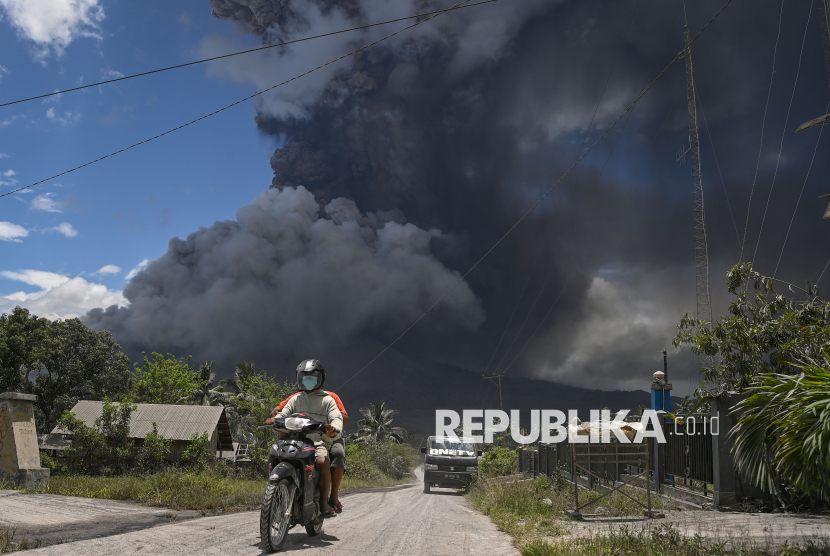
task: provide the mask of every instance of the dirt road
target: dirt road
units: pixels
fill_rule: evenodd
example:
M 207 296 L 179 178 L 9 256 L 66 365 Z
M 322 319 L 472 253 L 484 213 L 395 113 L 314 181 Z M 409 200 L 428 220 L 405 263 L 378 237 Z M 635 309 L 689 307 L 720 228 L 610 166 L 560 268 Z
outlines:
M 504 556 L 519 555 L 507 535 L 498 531 L 487 517 L 473 510 L 463 497 L 450 490 L 435 489 L 432 495 L 423 494 L 421 483 L 367 492 L 348 493 L 342 497 L 344 511 L 338 517 L 327 519 L 322 536 L 309 538 L 303 528 L 296 527 L 290 531 L 283 552 L 302 551 L 303 556 L 336 553 L 340 556 L 384 556 L 425 554 L 454 556 L 473 555 Z M 258 536 L 258 512 L 241 512 L 222 516 L 175 521 L 145 529 L 44 547 L 27 553 L 49 555 L 154 555 L 158 554 L 195 555 L 257 555 L 262 553 Z M 128 524 L 130 519 L 122 514 L 118 517 Z M 5 499 L 18 498 L 22 503 L 24 494 Z M 110 502 L 72 499 L 105 504 Z

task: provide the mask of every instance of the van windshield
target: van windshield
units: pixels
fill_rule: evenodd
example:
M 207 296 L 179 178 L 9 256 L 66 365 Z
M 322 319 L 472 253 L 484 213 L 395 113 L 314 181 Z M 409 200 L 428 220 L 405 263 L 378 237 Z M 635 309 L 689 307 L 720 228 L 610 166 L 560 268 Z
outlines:
M 467 456 L 476 456 L 477 450 L 476 444 L 466 442 L 435 439 L 429 441 L 429 455 L 444 455 Z

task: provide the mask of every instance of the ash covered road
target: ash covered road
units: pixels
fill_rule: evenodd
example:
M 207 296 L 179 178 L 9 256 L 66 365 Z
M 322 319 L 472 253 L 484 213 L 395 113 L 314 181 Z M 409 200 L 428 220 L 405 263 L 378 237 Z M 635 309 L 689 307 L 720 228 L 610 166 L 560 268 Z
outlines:
M 421 481 L 411 485 L 342 495 L 344 510 L 338 517 L 327 519 L 322 536 L 310 538 L 301 527 L 292 528 L 281 553 L 296 553 L 305 555 L 334 554 L 345 556 L 445 555 L 449 556 L 474 555 L 503 556 L 518 554 L 507 534 L 498 531 L 488 518 L 474 510 L 463 497 L 450 490 L 435 489 L 433 494 L 423 494 Z M 232 514 L 174 522 L 145 529 L 44 547 L 26 554 L 87 556 L 120 555 L 257 555 L 263 553 L 258 536 L 258 512 L 241 512 Z

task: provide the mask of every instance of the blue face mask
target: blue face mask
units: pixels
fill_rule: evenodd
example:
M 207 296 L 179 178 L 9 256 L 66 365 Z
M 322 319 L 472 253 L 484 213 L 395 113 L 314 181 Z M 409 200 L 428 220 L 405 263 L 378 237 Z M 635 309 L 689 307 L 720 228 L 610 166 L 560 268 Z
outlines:
M 313 390 L 317 385 L 318 381 L 316 377 L 312 376 L 306 376 L 302 378 L 302 383 L 306 390 Z

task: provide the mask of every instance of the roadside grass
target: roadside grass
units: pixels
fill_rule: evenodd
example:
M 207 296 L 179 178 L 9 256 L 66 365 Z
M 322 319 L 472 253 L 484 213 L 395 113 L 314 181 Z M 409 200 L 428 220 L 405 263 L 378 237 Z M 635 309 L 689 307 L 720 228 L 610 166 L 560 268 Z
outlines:
M 781 547 L 773 550 L 753 545 L 736 546 L 733 542 L 713 542 L 700 537 L 686 538 L 670 525 L 666 524 L 647 530 L 630 528 L 623 525 L 604 534 L 573 538 L 567 525 L 565 510 L 573 509 L 573 487 L 564 482 L 541 477 L 533 480 L 507 482 L 481 481 L 472 488 L 468 498 L 472 505 L 489 517 L 499 529 L 511 535 L 523 556 L 604 556 L 609 555 L 648 556 L 811 556 L 830 555 L 830 540 L 826 539 L 799 547 Z M 643 508 L 622 494 L 613 493 L 599 500 L 601 492 L 580 490 L 580 502 L 595 500 L 581 512 L 623 517 L 642 515 Z M 636 488 L 628 488 L 625 493 L 645 503 L 647 495 Z M 652 508 L 663 509 L 667 504 L 662 498 L 652 495 Z
M 567 528 L 559 521 L 566 518 L 565 510 L 573 509 L 573 489 L 563 481 L 555 482 L 543 476 L 533 480 L 514 482 L 483 481 L 474 486 L 467 498 L 472 504 L 491 518 L 498 527 L 516 538 L 520 541 L 540 536 L 559 536 L 566 533 Z M 590 502 L 582 513 L 598 513 L 610 516 L 621 516 L 642 515 L 643 508 L 622 493 L 613 493 L 600 499 L 601 492 L 580 490 L 580 503 Z M 646 494 L 635 488 L 623 488 L 624 493 L 636 500 L 646 503 Z M 665 501 L 652 495 L 652 508 L 659 509 L 665 507 Z
M 48 485 L 41 489 L 25 491 L 27 492 L 117 500 L 129 500 L 142 502 L 152 506 L 170 507 L 179 510 L 195 510 L 205 513 L 212 513 L 259 509 L 267 483 L 265 478 L 255 479 L 243 476 L 229 476 L 225 473 L 209 470 L 200 473 L 172 468 L 156 474 L 147 476 L 117 476 L 57 475 L 52 477 Z M 409 475 L 398 481 L 387 477 L 376 480 L 363 480 L 346 476 L 341 486 L 341 492 L 363 488 L 392 486 L 412 482 L 415 478 Z
M 560 536 L 568 531 L 558 520 L 565 515 L 560 508 L 545 503 L 545 498 L 550 499 L 551 492 L 558 497 L 556 490 L 551 488 L 550 482 L 544 477 L 530 481 L 514 482 L 494 482 L 480 481 L 472 487 L 467 497 L 474 507 L 490 517 L 497 527 L 511 535 L 520 545 L 530 539 L 542 536 Z
M 41 543 L 39 540 L 31 541 L 22 536 L 18 535 L 16 527 L 0 526 L 0 554 L 4 554 L 22 550 L 34 549 L 40 547 Z
M 49 484 L 43 488 L 35 490 L 26 490 L 30 492 L 103 499 L 140 501 L 152 506 L 165 506 L 180 510 L 197 510 L 204 513 L 211 512 L 243 510 L 257 508 L 261 502 L 266 486 L 266 479 L 252 479 L 232 477 L 209 470 L 200 473 L 173 468 L 148 476 L 116 476 L 58 475 L 51 478 Z
M 830 545 L 827 540 L 816 542 L 809 541 L 805 546 L 785 546 L 772 549 L 756 546 L 747 543 L 739 545 L 724 542 L 718 543 L 709 542 L 698 536 L 686 538 L 668 523 L 650 530 L 637 530 L 626 527 L 612 530 L 607 534 L 571 539 L 562 539 L 549 542 L 543 539 L 535 539 L 519 547 L 523 556 L 605 556 L 609 555 L 644 556 L 818 556 L 830 554 Z

